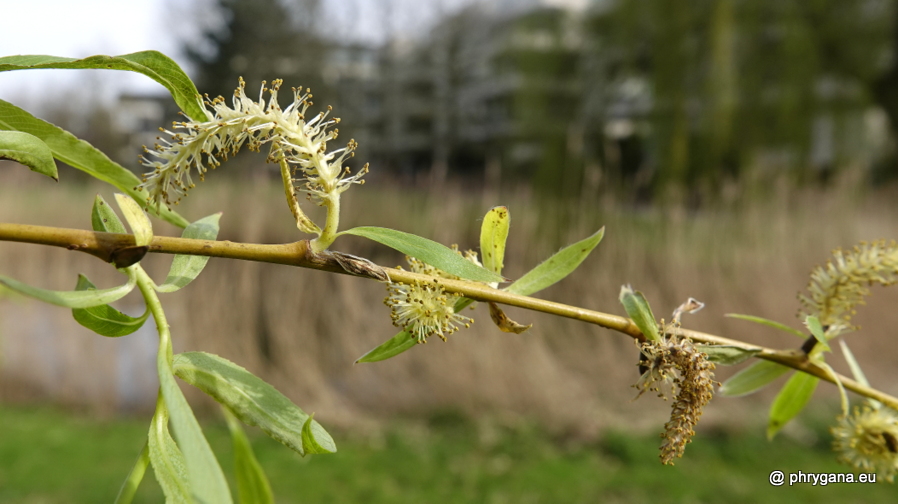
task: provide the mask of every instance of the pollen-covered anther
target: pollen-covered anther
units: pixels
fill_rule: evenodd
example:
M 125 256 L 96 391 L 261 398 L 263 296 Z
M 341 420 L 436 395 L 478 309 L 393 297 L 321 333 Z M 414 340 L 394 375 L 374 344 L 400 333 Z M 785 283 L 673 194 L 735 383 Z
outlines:
M 151 202 L 158 208 L 163 202 L 168 203 L 184 196 L 187 192 L 177 188 L 186 186 L 179 183 L 189 170 L 196 170 L 200 175 L 209 168 L 213 169 L 221 164 L 219 157 L 228 160 L 228 154 L 235 155 L 244 144 L 251 150 L 259 152 L 264 144 L 270 144 L 269 160 L 276 162 L 284 160 L 298 168 L 295 173 L 306 179 L 310 196 L 321 201 L 330 194 L 339 194 L 353 184 L 361 184 L 360 178 L 367 169 L 351 176 L 344 171 L 343 161 L 348 157 L 346 148 L 328 153 L 326 142 L 336 137 L 336 131 L 328 131 L 328 127 L 339 122 L 337 118 L 326 120 L 328 112 L 319 113 L 308 123 L 304 119 L 312 97 L 309 88 L 303 95 L 301 87 L 294 89 L 294 102 L 283 111 L 277 103 L 277 93 L 283 83 L 280 79 L 274 80 L 268 88 L 263 81 L 258 101 L 249 100 L 245 93 L 245 83 L 241 77 L 233 95 L 232 106 L 228 106 L 223 97 L 205 98 L 205 120 L 174 121 L 172 129 L 186 131 L 182 133 L 160 130 L 170 135 L 170 141 L 161 139 L 153 151 L 144 147 L 147 157 L 141 157 L 141 164 L 155 170 L 146 174 L 139 188 L 148 190 Z M 269 96 L 267 103 L 263 100 L 266 92 Z
M 391 309 L 391 319 L 393 324 L 409 333 L 419 343 L 426 343 L 428 337 L 436 335 L 446 342 L 447 336 L 457 331 L 460 326 L 469 327 L 473 320 L 468 317 L 455 313 L 454 306 L 460 296 L 446 292 L 435 282 L 415 282 L 411 284 L 395 283 L 387 285 L 388 295 L 384 301 Z
M 837 425 L 831 429 L 834 439 L 833 449 L 839 454 L 839 460 L 860 470 L 875 472 L 891 483 L 898 470 L 898 413 L 884 406 L 867 404 L 861 407 L 855 407 L 851 414 L 840 418 Z

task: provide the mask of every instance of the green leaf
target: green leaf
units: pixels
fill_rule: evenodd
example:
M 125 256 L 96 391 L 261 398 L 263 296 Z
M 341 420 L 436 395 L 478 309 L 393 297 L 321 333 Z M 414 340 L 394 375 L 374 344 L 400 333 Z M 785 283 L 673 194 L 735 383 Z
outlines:
M 317 433 L 313 422 L 314 413 L 303 423 L 301 434 L 303 446 L 306 454 L 322 454 L 333 453 L 330 447 L 319 444 L 317 437 Z
M 385 360 L 400 354 L 412 348 L 417 344 L 415 339 L 407 332 L 403 330 L 385 342 L 371 350 L 355 361 L 356 363 L 375 362 Z
M 70 133 L 54 125 L 35 117 L 26 111 L 8 102 L 0 100 L 0 130 L 19 131 L 34 135 L 44 142 L 51 150 L 55 158 L 98 179 L 110 184 L 133 197 L 137 201 L 146 201 L 148 192 L 135 189 L 142 181 L 130 171 L 109 159 L 106 155 L 85 141 L 79 139 Z M 155 207 L 151 207 L 149 211 L 170 223 L 182 228 L 188 225 L 188 221 L 176 213 L 163 206 L 157 214 Z
M 604 227 L 594 234 L 562 249 L 548 259 L 531 270 L 519 279 L 504 289 L 509 292 L 527 296 L 544 289 L 561 280 L 573 272 L 601 241 L 604 235 Z
M 839 342 L 845 359 L 848 364 L 853 376 L 856 381 L 864 386 L 869 387 L 869 382 L 855 357 L 844 340 L 840 340 Z M 879 401 L 867 398 L 868 402 L 875 407 L 879 407 L 882 405 Z
M 734 365 L 745 361 L 752 357 L 761 351 L 761 349 L 746 349 L 742 347 L 727 345 L 696 345 L 696 348 L 707 355 L 709 361 L 722 365 Z
M 130 504 L 145 474 L 146 470 L 150 463 L 148 444 L 145 443 L 137 460 L 125 480 L 114 503 L 115 504 Z
M 658 324 L 647 301 L 642 293 L 634 290 L 628 285 L 622 287 L 619 298 L 627 313 L 646 338 L 651 341 L 660 341 L 660 337 L 658 328 Z
M 740 314 L 727 314 L 724 316 L 753 322 L 775 328 L 795 335 L 805 340 L 806 335 L 800 331 L 791 327 L 785 325 L 781 323 L 760 317 Z
M 501 282 L 505 280 L 502 276 L 477 265 L 465 259 L 459 254 L 448 247 L 428 239 L 411 234 L 387 228 L 366 226 L 353 228 L 338 234 L 349 234 L 364 237 L 392 248 L 433 266 L 443 271 L 466 279 L 483 282 Z
M 112 337 L 119 337 L 133 333 L 143 326 L 149 315 L 149 309 L 143 315 L 137 318 L 126 315 L 107 304 L 86 308 L 72 310 L 74 319 L 81 325 L 103 336 Z M 79 275 L 75 290 L 80 291 L 96 290 L 95 286 L 83 275 Z
M 188 473 L 184 456 L 169 432 L 169 414 L 164 402 L 160 399 L 157 403 L 157 410 L 152 419 L 147 443 L 148 449 L 148 454 L 156 478 L 166 497 L 166 504 L 194 503 L 191 494 Z
M 97 55 L 79 59 L 41 55 L 19 55 L 0 58 L 0 71 L 28 69 L 105 69 L 133 71 L 146 75 L 165 87 L 171 94 L 177 104 L 186 115 L 195 120 L 206 120 L 205 110 L 200 99 L 200 95 L 192 81 L 174 60 L 157 51 L 143 51 L 119 56 Z
M 485 216 L 481 229 L 480 243 L 481 251 L 481 258 L 484 268 L 501 275 L 504 264 L 504 256 L 510 224 L 510 215 L 506 206 L 493 207 Z
M 91 220 L 93 231 L 123 234 L 127 233 L 123 223 L 116 214 L 109 206 L 105 199 L 98 194 L 95 199 L 91 214 Z
M 152 224 L 140 205 L 129 196 L 116 192 L 115 196 L 117 203 L 130 227 L 134 235 L 136 247 L 147 246 L 152 242 L 153 236 Z
M 38 138 L 27 133 L 15 131 L 0 131 L 0 158 L 15 161 L 38 173 L 46 175 L 58 181 L 57 168 L 50 148 Z
M 811 316 L 807 316 L 805 320 L 805 324 L 821 346 L 823 348 L 828 351 L 831 350 L 826 338 L 822 325 L 817 317 Z
M 158 287 L 156 291 L 167 293 L 177 291 L 191 282 L 201 273 L 210 257 L 179 254 L 174 257 L 168 276 L 164 283 Z M 219 230 L 219 220 L 221 216 L 220 212 L 192 222 L 183 232 L 182 238 L 210 240 L 216 240 Z
M 782 427 L 798 414 L 806 406 L 814 392 L 819 381 L 817 377 L 801 372 L 796 372 L 786 383 L 775 398 L 770 410 L 767 432 L 768 439 L 772 439 Z
M 777 363 L 765 360 L 760 360 L 740 371 L 728 379 L 719 389 L 720 394 L 733 397 L 746 395 L 754 392 L 766 386 L 790 370 L 790 368 Z
M 227 407 L 221 406 L 230 432 L 234 449 L 235 474 L 237 479 L 238 499 L 239 504 L 273 504 L 274 500 L 269 481 L 255 456 L 250 442 L 238 420 Z
M 840 393 L 842 415 L 846 417 L 849 413 L 849 402 L 847 393 L 838 375 L 832 367 L 821 359 L 811 359 L 819 366 L 825 370 L 827 374 L 837 386 Z
M 219 356 L 202 352 L 188 352 L 176 355 L 174 359 L 174 371 L 176 376 L 206 393 L 222 404 L 226 406 L 245 424 L 259 427 L 273 438 L 302 455 L 306 453 L 302 437 L 303 424 L 310 417 L 272 386 L 243 368 Z M 316 443 L 328 452 L 332 453 L 336 451 L 334 441 L 321 425 L 313 421 L 311 427 Z
M 870 387 L 869 382 L 866 377 L 858 362 L 844 340 L 840 340 L 840 344 L 844 357 L 850 368 L 853 376 L 856 381 L 865 386 Z
M 173 377 L 171 365 L 167 357 L 167 352 L 163 350 L 158 353 L 157 368 L 163 400 L 169 413 L 174 432 L 174 436 L 183 454 L 192 496 L 199 503 L 233 504 L 232 498 L 224 474 L 189 405 Z
M 51 304 L 69 308 L 88 308 L 111 303 L 127 295 L 135 287 L 135 280 L 132 276 L 127 283 L 120 286 L 106 289 L 96 290 L 55 291 L 32 287 L 8 277 L 0 275 L 0 283 L 21 294 L 38 299 Z

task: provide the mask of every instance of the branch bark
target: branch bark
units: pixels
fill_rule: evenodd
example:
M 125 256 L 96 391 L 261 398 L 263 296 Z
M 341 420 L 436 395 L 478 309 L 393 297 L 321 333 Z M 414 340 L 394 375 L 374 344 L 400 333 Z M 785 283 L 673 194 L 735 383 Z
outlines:
M 335 251 L 313 252 L 307 240 L 283 244 L 257 244 L 155 236 L 147 249 L 151 253 L 198 255 L 272 263 L 344 274 L 384 281 L 384 273 L 389 280 L 404 283 L 437 281 L 444 290 L 481 302 L 494 302 L 578 320 L 616 331 L 643 342 L 644 337 L 636 325 L 628 318 L 507 292 L 477 282 L 437 278 L 393 268 L 385 268 L 369 263 L 372 267 L 346 267 L 347 259 L 365 260 Z M 86 253 L 111 263 L 119 251 L 136 246 L 133 235 L 19 224 L 0 223 L 0 240 L 48 245 Z M 802 350 L 778 350 L 688 329 L 680 328 L 678 334 L 704 344 L 730 345 L 749 350 L 759 350 L 756 357 L 775 362 L 833 383 L 833 379 L 826 370 L 810 361 Z M 845 388 L 861 395 L 881 402 L 898 411 L 898 399 L 844 376 L 836 374 Z

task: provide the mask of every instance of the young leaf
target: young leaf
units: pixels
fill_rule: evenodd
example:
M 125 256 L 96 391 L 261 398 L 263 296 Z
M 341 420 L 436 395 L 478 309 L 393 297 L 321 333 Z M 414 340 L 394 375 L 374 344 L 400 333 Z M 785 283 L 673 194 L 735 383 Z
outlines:
M 466 279 L 483 282 L 501 282 L 506 281 L 502 276 L 470 262 L 448 247 L 428 239 L 411 234 L 391 229 L 370 226 L 353 228 L 338 234 L 349 234 L 364 237 L 390 247 L 407 255 L 418 259 L 443 271 Z
M 54 125 L 35 117 L 26 111 L 0 99 L 0 130 L 19 131 L 34 135 L 44 142 L 51 150 L 55 158 L 98 179 L 110 184 L 139 201 L 146 201 L 148 192 L 135 189 L 142 181 L 130 171 L 109 159 L 105 154 L 85 141 L 80 140 L 70 133 Z M 154 206 L 149 211 L 154 214 L 158 215 L 168 222 L 182 228 L 188 225 L 188 221 L 176 213 L 163 206 L 157 214 Z
M 301 434 L 303 447 L 306 454 L 320 454 L 333 453 L 330 447 L 320 445 L 318 441 L 313 419 L 314 413 L 303 423 Z
M 153 236 L 152 225 L 142 208 L 129 196 L 116 192 L 115 196 L 118 206 L 122 211 L 134 235 L 136 247 L 147 246 L 152 242 Z
M 192 81 L 174 60 L 157 51 L 144 51 L 115 57 L 100 55 L 79 59 L 41 55 L 25 55 L 9 56 L 0 58 L 0 71 L 28 69 L 106 69 L 134 71 L 146 75 L 162 85 L 170 92 L 175 101 L 186 115 L 195 120 L 205 120 L 206 116 L 200 100 L 200 95 Z
M 510 224 L 510 215 L 507 207 L 501 206 L 493 208 L 485 215 L 481 229 L 480 244 L 482 265 L 487 269 L 500 275 L 504 265 L 504 255 Z
M 807 316 L 805 320 L 805 324 L 821 346 L 823 348 L 828 351 L 831 350 L 828 344 L 822 325 L 817 317 L 811 316 Z
M 88 308 L 111 303 L 127 295 L 135 286 L 135 281 L 133 277 L 125 284 L 120 286 L 106 289 L 96 290 L 54 291 L 33 287 L 0 274 L 0 283 L 21 294 L 38 299 L 51 304 L 69 308 Z
M 145 444 L 139 455 L 137 460 L 125 480 L 114 503 L 115 504 L 130 504 L 145 474 L 146 470 L 150 463 L 148 444 Z
M 38 173 L 46 175 L 58 181 L 57 168 L 50 149 L 45 143 L 38 138 L 27 133 L 14 131 L 0 131 L 0 158 L 15 161 Z
M 869 387 L 869 382 L 859 364 L 847 345 L 844 340 L 840 340 L 840 344 L 844 357 L 850 368 L 854 379 L 863 385 Z
M 74 319 L 81 325 L 103 336 L 112 337 L 119 337 L 134 333 L 144 324 L 149 315 L 149 310 L 137 318 L 126 315 L 107 304 L 86 308 L 72 310 Z M 79 275 L 75 290 L 80 291 L 96 290 L 96 286 L 83 275 Z
M 222 406 L 222 410 L 231 434 L 234 452 L 235 475 L 237 480 L 238 500 L 239 504 L 273 504 L 274 500 L 271 488 L 263 469 L 256 458 L 250 442 L 238 420 L 227 407 Z
M 649 341 L 660 341 L 660 337 L 658 329 L 658 324 L 647 301 L 642 293 L 637 291 L 633 291 L 630 286 L 622 286 L 621 292 L 619 298 L 625 309 L 628 315 Z
M 809 401 L 819 381 L 817 377 L 801 372 L 796 372 L 786 383 L 780 391 L 771 406 L 768 423 L 767 434 L 768 439 L 773 439 L 780 429 L 800 412 Z
M 183 453 L 173 439 L 169 430 L 169 415 L 164 402 L 160 399 L 157 403 L 157 410 L 151 422 L 147 445 L 148 456 L 153 468 L 155 476 L 166 497 L 166 503 L 193 503 L 188 480 L 188 473 Z
M 306 453 L 302 439 L 303 424 L 310 417 L 272 386 L 243 368 L 219 356 L 202 352 L 188 352 L 176 355 L 174 359 L 174 371 L 176 376 L 206 393 L 231 410 L 240 420 L 248 425 L 258 426 L 270 436 L 302 455 Z M 333 440 L 320 424 L 313 421 L 311 427 L 316 443 L 330 453 L 336 452 L 336 448 Z
M 791 327 L 785 325 L 781 323 L 760 317 L 740 314 L 727 314 L 724 316 L 728 317 L 740 319 L 764 325 L 788 332 L 797 336 L 805 340 L 806 335 L 800 331 Z
M 511 284 L 505 290 L 512 293 L 523 295 L 530 295 L 548 287 L 561 280 L 573 272 L 600 242 L 604 234 L 604 227 L 593 235 L 564 248 Z
M 720 387 L 719 392 L 721 395 L 733 397 L 746 395 L 754 392 L 762 388 L 775 380 L 779 377 L 788 372 L 790 368 L 777 363 L 765 360 L 760 360 L 740 371 L 731 377 Z
M 93 231 L 126 234 L 127 232 L 123 224 L 114 211 L 102 197 L 98 194 L 95 199 L 91 214 L 91 220 Z
M 224 474 L 189 405 L 172 375 L 172 369 L 165 351 L 159 351 L 157 359 L 157 369 L 160 381 L 160 390 L 174 429 L 175 438 L 183 454 L 184 465 L 186 466 L 192 496 L 201 503 L 233 504 L 232 498 Z
M 355 361 L 356 363 L 375 362 L 385 360 L 400 354 L 410 349 L 416 345 L 416 340 L 407 332 L 403 330 L 385 342 L 371 350 Z
M 210 257 L 178 254 L 174 258 L 168 275 L 164 283 L 156 289 L 161 292 L 167 293 L 176 291 L 184 287 L 196 278 L 208 262 Z M 183 232 L 182 238 L 213 240 L 217 237 L 219 230 L 219 220 L 221 216 L 220 212 L 192 222 Z
M 733 365 L 738 364 L 752 357 L 761 351 L 760 349 L 747 349 L 740 347 L 728 345 L 695 345 L 699 351 L 704 353 L 708 356 L 708 360 L 716 364 L 723 365 Z
M 839 342 L 845 359 L 848 364 L 854 378 L 857 382 L 865 386 L 870 387 L 869 382 L 859 364 L 847 345 L 844 340 L 840 340 Z M 882 404 L 880 402 L 872 399 L 867 399 L 874 407 L 878 407 Z
M 842 415 L 846 417 L 849 413 L 849 402 L 847 393 L 838 375 L 832 367 L 821 359 L 814 359 L 816 364 L 825 370 L 827 374 L 837 386 L 840 393 Z

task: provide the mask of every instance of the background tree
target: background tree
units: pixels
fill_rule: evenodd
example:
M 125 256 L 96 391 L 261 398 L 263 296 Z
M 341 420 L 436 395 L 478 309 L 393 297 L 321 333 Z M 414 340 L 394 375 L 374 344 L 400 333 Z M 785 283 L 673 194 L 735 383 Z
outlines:
M 320 4 L 318 0 L 216 0 L 216 8 L 224 22 L 224 26 L 205 30 L 202 35 L 203 41 L 212 50 L 200 50 L 192 46 L 184 46 L 184 52 L 195 67 L 196 82 L 199 90 L 213 97 L 220 95 L 229 98 L 240 75 L 245 79 L 251 93 L 262 79 L 270 82 L 277 77 L 283 79 L 287 86 L 301 86 L 312 88 L 318 102 L 328 94 L 323 82 L 322 70 L 327 44 L 318 31 L 315 22 L 320 17 Z M 281 96 L 283 106 L 293 100 L 288 92 Z

